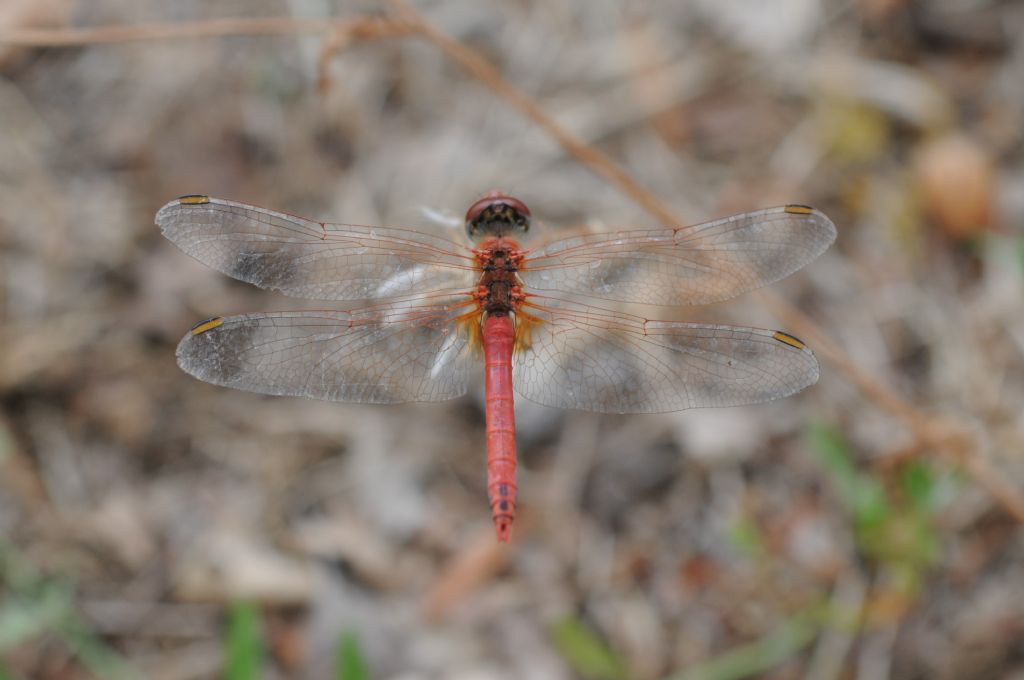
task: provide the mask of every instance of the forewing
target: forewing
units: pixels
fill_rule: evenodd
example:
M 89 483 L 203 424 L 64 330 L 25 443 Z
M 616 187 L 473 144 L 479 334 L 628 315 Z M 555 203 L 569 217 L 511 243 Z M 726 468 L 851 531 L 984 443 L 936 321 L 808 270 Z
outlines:
M 315 222 L 302 218 L 236 202 L 202 196 L 186 196 L 170 202 L 157 213 L 156 221 L 167 238 L 188 254 L 212 268 L 240 280 L 297 297 L 327 300 L 359 300 L 441 290 L 467 290 L 472 285 L 474 262 L 471 251 L 461 245 L 426 234 L 408 230 Z
M 797 339 L 783 332 L 749 328 L 647 320 L 634 316 L 556 300 L 549 305 L 539 301 L 517 317 L 517 324 L 525 324 L 519 350 L 514 359 L 514 383 L 521 396 L 544 405 L 607 413 L 659 413 L 699 407 L 720 407 L 762 402 L 790 395 L 816 382 L 820 371 L 813 353 Z
M 778 280 L 796 271 L 821 254 L 835 240 L 836 228 L 822 212 L 804 206 L 788 205 L 729 217 L 689 227 L 626 231 L 579 236 L 555 242 L 529 254 L 520 275 L 528 291 L 554 291 L 622 302 L 676 306 L 718 302 Z
M 215 318 L 196 326 L 180 341 L 176 357 L 182 369 L 199 379 L 218 385 L 267 394 L 299 396 L 325 400 L 365 403 L 391 403 L 447 400 L 464 394 L 467 388 L 467 370 L 470 363 L 464 326 L 457 317 L 473 310 L 474 304 L 464 299 L 401 301 L 353 311 L 304 311 L 265 313 Z

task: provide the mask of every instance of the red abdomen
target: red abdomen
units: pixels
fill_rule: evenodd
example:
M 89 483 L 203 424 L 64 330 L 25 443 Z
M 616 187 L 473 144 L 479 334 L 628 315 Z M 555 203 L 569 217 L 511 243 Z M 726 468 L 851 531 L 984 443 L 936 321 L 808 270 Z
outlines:
M 514 343 L 514 328 L 511 318 L 506 314 L 490 314 L 485 318 L 482 336 L 485 361 L 486 420 L 488 476 L 487 486 L 489 499 L 498 540 L 503 542 L 508 541 L 516 510 L 516 488 L 515 477 L 516 461 L 514 407 L 512 385 L 512 355 Z

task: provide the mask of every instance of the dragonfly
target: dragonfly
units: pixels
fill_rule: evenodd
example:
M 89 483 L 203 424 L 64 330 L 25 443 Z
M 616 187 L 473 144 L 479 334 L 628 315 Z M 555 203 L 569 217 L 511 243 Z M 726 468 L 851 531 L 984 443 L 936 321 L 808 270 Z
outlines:
M 270 312 L 214 317 L 192 326 L 175 350 L 182 370 L 208 383 L 259 393 L 368 404 L 442 401 L 465 395 L 482 361 L 484 372 L 488 499 L 498 541 L 510 539 L 517 505 L 514 393 L 545 406 L 618 414 L 652 413 L 759 403 L 791 395 L 818 381 L 819 366 L 813 352 L 793 334 L 778 330 L 650 319 L 624 309 L 623 303 L 679 307 L 720 302 L 788 276 L 823 253 L 837 236 L 834 224 L 820 211 L 797 203 L 744 213 L 696 225 L 574 235 L 528 249 L 519 244 L 531 227 L 532 213 L 523 201 L 494 190 L 473 203 L 465 214 L 465 243 L 410 229 L 322 222 L 206 195 L 185 195 L 168 203 L 155 215 L 164 235 L 184 252 L 217 271 L 259 287 L 299 298 L 355 302 L 344 309 Z

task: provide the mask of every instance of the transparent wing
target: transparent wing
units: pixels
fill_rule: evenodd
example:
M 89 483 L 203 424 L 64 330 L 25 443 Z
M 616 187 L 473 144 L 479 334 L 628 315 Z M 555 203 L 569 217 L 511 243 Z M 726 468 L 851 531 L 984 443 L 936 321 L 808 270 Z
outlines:
M 185 372 L 210 383 L 265 394 L 301 396 L 316 399 L 365 403 L 395 403 L 413 401 L 438 401 L 460 396 L 467 390 L 467 369 L 470 364 L 465 327 L 457 318 L 474 310 L 475 305 L 464 297 L 398 301 L 353 311 L 305 311 L 266 313 L 216 318 L 195 326 L 182 340 L 177 349 L 177 362 Z
M 186 196 L 167 203 L 156 215 L 156 221 L 167 238 L 192 257 L 225 274 L 261 287 L 298 297 L 328 300 L 359 300 L 438 290 L 467 290 L 472 284 L 475 261 L 470 250 L 454 242 L 409 230 L 323 223 L 244 204 L 205 196 Z
M 688 227 L 615 232 L 580 236 L 559 241 L 529 253 L 521 277 L 528 291 L 557 291 L 616 301 L 645 304 L 672 305 L 705 304 L 725 300 L 780 279 L 796 271 L 821 254 L 835 240 L 836 228 L 822 212 L 804 206 L 790 205 L 747 213 Z
M 516 318 L 522 334 L 521 349 L 514 357 L 514 386 L 523 397 L 544 405 L 608 413 L 660 413 L 698 407 L 721 407 L 762 402 L 790 395 L 816 382 L 820 371 L 813 353 L 797 339 L 783 332 L 750 328 L 658 321 L 564 301 L 534 298 Z

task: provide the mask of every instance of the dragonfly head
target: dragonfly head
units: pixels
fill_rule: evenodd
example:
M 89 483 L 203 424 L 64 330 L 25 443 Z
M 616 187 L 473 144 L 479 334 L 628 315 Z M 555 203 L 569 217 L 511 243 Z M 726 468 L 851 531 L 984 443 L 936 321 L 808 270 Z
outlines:
M 498 191 L 491 191 L 468 208 L 466 216 L 466 229 L 469 236 L 474 239 L 492 236 L 504 236 L 527 232 L 530 226 L 531 214 L 529 208 L 520 200 Z

